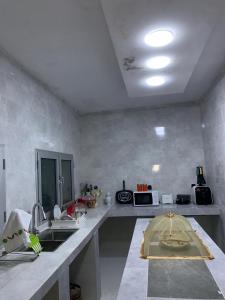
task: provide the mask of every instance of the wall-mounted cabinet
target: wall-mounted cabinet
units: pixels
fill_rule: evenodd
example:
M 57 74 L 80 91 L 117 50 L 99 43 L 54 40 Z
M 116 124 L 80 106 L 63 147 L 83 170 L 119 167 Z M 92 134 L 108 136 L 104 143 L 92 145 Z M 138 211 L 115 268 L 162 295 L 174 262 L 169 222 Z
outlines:
M 42 150 L 36 150 L 37 189 L 37 197 L 39 201 L 43 207 L 45 212 L 51 211 L 55 204 L 59 204 L 60 208 L 64 208 L 74 201 L 75 197 L 74 188 L 74 166 L 73 155 L 62 153 L 48 151 Z

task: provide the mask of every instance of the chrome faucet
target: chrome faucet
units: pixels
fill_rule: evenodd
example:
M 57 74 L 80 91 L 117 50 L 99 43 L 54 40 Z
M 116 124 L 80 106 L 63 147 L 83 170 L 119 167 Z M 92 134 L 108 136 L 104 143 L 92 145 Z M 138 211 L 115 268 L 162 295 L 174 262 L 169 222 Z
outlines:
M 40 203 L 36 203 L 33 205 L 32 212 L 32 221 L 31 232 L 35 234 L 37 234 L 39 232 L 35 224 L 36 224 L 36 222 L 35 217 L 36 219 L 35 212 L 37 206 L 40 210 L 38 211 L 41 211 L 42 216 L 42 220 L 46 220 L 46 216 L 43 208 Z

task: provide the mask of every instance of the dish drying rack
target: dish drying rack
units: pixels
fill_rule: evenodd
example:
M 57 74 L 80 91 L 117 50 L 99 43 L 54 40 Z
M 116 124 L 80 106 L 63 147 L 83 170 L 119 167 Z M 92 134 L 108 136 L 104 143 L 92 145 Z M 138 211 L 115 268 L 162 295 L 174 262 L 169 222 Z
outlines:
M 10 252 L 7 252 L 2 249 L 0 251 L 0 262 L 32 262 L 37 259 L 37 258 L 39 255 L 40 254 L 24 252 L 20 251 L 20 248 L 18 248 Z

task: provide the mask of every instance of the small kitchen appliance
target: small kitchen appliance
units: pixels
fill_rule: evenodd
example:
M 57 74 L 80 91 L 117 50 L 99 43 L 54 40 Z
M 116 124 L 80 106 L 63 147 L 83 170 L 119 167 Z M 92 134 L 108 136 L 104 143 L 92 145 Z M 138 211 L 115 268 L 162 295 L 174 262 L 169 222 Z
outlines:
M 123 190 L 119 191 L 116 192 L 116 201 L 121 204 L 131 204 L 133 201 L 133 191 L 129 190 L 126 190 L 125 185 L 125 180 L 123 180 Z
M 192 185 L 192 199 L 195 204 L 200 205 L 208 205 L 213 204 L 213 199 L 210 187 L 206 186 L 206 182 L 204 178 L 203 168 L 202 166 L 198 166 L 196 169 L 197 181 L 197 185 Z
M 163 194 L 161 199 L 161 203 L 164 204 L 173 204 L 173 195 L 171 194 Z
M 191 195 L 187 194 L 178 194 L 176 200 L 176 204 L 183 205 L 185 205 L 190 204 L 191 200 Z
M 137 192 L 139 191 L 134 192 L 133 203 L 133 205 L 137 207 L 140 206 L 150 206 L 159 205 L 159 195 L 158 191 L 150 190 L 151 191 Z
M 209 187 L 207 186 L 197 186 L 199 185 L 192 187 L 193 191 L 193 195 L 192 193 L 193 201 L 194 203 L 198 205 L 208 205 L 213 204 L 213 200 L 211 191 Z

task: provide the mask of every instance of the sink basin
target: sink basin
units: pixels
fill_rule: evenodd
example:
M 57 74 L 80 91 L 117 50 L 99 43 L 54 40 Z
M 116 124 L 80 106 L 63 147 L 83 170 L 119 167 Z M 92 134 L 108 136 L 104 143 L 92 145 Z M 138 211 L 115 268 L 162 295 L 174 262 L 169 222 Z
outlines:
M 79 229 L 67 229 L 69 230 L 61 229 L 47 229 L 38 234 L 40 241 L 64 241 L 68 239 L 72 234 L 78 230 Z
M 39 239 L 42 247 L 42 251 L 47 252 L 52 252 L 54 251 L 63 243 L 74 233 L 79 229 L 66 229 L 68 230 L 62 229 L 46 229 L 38 234 Z M 24 248 L 20 249 L 20 252 L 27 252 L 27 251 L 31 252 L 33 250 L 29 249 Z
M 40 240 L 41 245 L 42 247 L 42 251 L 45 252 L 50 252 L 54 251 L 63 243 L 65 242 L 63 241 L 47 240 Z
M 40 240 L 40 243 L 42 247 L 42 252 L 52 252 L 56 250 L 61 244 L 65 242 L 65 241 L 46 240 Z M 31 248 L 27 248 L 23 247 L 16 251 L 19 252 L 33 252 L 33 250 Z

